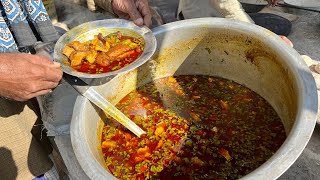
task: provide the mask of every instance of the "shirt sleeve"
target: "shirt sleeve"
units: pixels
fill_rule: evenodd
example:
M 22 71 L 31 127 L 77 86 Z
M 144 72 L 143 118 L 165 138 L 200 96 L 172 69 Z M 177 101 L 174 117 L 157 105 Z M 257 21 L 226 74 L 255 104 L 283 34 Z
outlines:
M 255 23 L 243 9 L 242 6 L 238 0 L 211 0 L 211 5 L 212 3 L 213 7 L 217 9 L 222 16 L 226 18 L 238 20 L 251 23 Z

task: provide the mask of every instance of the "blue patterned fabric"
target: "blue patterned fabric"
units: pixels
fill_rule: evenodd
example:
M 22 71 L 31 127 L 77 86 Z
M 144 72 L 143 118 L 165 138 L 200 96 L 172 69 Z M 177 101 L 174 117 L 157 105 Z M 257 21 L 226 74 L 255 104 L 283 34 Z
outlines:
M 27 24 L 26 18 L 25 17 L 23 13 L 21 12 L 22 10 L 19 3 L 15 0 L 1 0 L 1 3 L 5 12 L 7 18 L 9 23 L 11 24 L 13 23 L 17 23 L 21 21 Z
M 29 14 L 30 18 L 34 23 L 39 22 L 46 21 L 50 18 L 49 17 L 41 0 L 21 0 L 21 3 L 23 3 L 25 7 Z
M 5 19 L 2 14 L 4 14 L 3 9 L 2 11 L 2 6 L 0 6 L 0 12 L 1 10 L 0 17 L 0 52 L 14 52 L 18 49 L 12 34 L 9 29 L 7 25 L 7 23 Z
M 1 13 L 0 22 L 0 53 L 5 52 L 13 52 L 18 51 L 18 48 L 33 46 L 36 42 L 40 40 L 46 42 L 51 42 L 57 40 L 58 36 L 54 28 L 41 0 L 1 0 L 0 9 Z M 39 37 L 38 39 L 35 37 Z M 36 33 L 37 35 L 33 34 Z

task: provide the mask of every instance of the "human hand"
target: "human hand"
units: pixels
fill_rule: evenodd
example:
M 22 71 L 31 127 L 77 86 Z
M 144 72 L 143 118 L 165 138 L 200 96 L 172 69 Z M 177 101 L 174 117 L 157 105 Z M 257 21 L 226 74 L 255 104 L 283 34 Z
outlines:
M 34 97 L 48 93 L 57 86 L 62 77 L 62 71 L 59 63 L 54 62 L 44 57 L 40 56 L 32 55 L 24 53 L 4 53 L 0 55 L 0 96 L 8 98 L 19 101 L 25 101 Z
M 273 7 L 277 5 L 280 0 L 267 0 L 268 2 L 268 6 L 273 6 Z
M 113 0 L 112 2 L 112 6 L 115 13 L 121 18 L 127 19 L 128 20 L 132 20 L 135 24 L 139 26 L 143 25 L 150 26 L 152 22 L 151 20 L 152 16 L 150 10 L 147 0 Z

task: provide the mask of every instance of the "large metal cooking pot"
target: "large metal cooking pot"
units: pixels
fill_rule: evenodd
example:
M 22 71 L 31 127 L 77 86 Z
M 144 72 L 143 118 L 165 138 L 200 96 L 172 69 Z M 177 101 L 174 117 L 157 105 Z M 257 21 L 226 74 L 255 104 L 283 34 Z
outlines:
M 137 87 L 158 78 L 171 75 L 197 74 L 218 76 L 233 80 L 250 88 L 266 99 L 273 107 L 282 119 L 287 135 L 287 139 L 281 147 L 270 159 L 257 169 L 246 176 L 242 179 L 275 179 L 288 169 L 299 156 L 308 142 L 315 126 L 317 109 L 317 94 L 314 80 L 305 64 L 298 53 L 283 42 L 278 36 L 267 30 L 255 25 L 218 18 L 202 18 L 171 23 L 159 27 L 153 30 L 157 38 L 158 48 L 154 57 L 145 64 L 137 69 L 117 76 L 107 83 L 96 87 L 96 90 L 106 97 L 111 103 L 116 104 L 126 95 Z M 77 158 L 85 173 L 92 179 L 111 179 L 115 178 L 105 169 L 99 146 L 100 140 L 98 136 L 101 132 L 101 113 L 83 97 L 79 97 L 76 102 L 71 127 L 71 140 Z

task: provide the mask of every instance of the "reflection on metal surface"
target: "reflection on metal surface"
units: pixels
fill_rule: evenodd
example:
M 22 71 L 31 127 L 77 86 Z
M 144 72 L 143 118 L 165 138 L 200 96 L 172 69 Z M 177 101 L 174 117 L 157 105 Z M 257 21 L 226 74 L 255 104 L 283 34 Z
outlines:
M 105 112 L 124 126 L 137 136 L 140 137 L 141 135 L 147 133 L 144 131 L 132 121 L 125 115 L 113 105 L 103 97 L 96 91 L 91 87 L 84 93 L 83 92 L 83 96 L 84 96 L 90 100 L 93 103 L 100 108 Z

